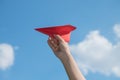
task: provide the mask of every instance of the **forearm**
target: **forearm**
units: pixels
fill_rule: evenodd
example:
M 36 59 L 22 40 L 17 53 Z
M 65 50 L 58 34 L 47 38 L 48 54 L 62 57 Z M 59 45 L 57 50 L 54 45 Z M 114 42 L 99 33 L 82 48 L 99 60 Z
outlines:
M 65 58 L 61 59 L 62 62 L 64 66 L 70 80 L 85 80 L 84 76 L 82 75 L 76 63 L 71 54 L 67 55 L 66 54 Z

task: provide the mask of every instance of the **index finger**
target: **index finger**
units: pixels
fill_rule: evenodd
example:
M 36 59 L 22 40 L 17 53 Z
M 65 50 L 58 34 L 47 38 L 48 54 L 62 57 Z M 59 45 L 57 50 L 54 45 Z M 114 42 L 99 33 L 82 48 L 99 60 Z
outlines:
M 62 37 L 59 35 L 54 35 L 55 38 L 60 42 L 64 42 L 64 38 L 63 40 Z

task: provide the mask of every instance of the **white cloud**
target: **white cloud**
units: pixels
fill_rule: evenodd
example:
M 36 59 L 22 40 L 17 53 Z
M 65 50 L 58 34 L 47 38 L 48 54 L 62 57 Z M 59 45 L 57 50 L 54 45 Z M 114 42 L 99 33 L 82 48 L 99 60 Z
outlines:
M 12 66 L 14 62 L 14 51 L 12 46 L 8 44 L 0 44 L 0 69 L 3 70 L 4 70 Z
M 84 74 L 88 74 L 90 72 L 88 71 L 95 73 L 93 72 L 97 72 L 107 75 L 115 74 L 113 75 L 120 77 L 120 57 L 119 59 L 120 55 L 120 41 L 119 41 L 114 45 L 106 38 L 102 35 L 100 33 L 97 29 L 96 31 L 92 31 L 87 35 L 85 39 L 77 44 L 70 45 L 71 53 L 72 51 L 73 55 L 75 58 L 81 70 Z M 117 27 L 115 24 L 114 28 L 115 34 L 116 32 L 117 37 L 120 37 L 120 26 L 117 25 Z

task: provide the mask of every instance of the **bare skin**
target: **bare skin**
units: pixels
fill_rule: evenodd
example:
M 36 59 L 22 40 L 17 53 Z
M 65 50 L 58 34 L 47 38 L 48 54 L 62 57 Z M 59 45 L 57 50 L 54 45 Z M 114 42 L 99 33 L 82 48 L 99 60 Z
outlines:
M 68 44 L 58 35 L 54 35 L 54 38 L 49 38 L 48 41 L 49 46 L 50 46 L 54 53 L 60 60 L 63 64 L 67 74 L 69 78 L 69 80 L 85 80 L 84 76 L 82 75 L 75 61 L 70 52 Z

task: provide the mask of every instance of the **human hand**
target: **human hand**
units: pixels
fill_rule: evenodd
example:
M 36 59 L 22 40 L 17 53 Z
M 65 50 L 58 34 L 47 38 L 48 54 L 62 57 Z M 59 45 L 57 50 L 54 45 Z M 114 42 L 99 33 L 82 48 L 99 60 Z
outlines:
M 48 42 L 49 46 L 50 46 L 54 53 L 58 58 L 62 60 L 63 59 L 64 59 L 71 54 L 70 53 L 70 52 L 68 44 L 58 35 L 54 35 L 54 38 L 49 37 Z

